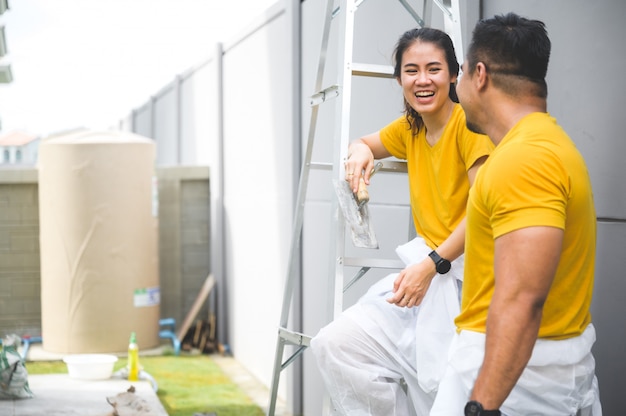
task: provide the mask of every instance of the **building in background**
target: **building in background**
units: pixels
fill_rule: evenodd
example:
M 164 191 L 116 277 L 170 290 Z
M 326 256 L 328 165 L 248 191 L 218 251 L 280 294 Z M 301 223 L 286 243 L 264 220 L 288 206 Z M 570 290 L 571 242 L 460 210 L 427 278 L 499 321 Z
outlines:
M 11 165 L 16 165 L 20 164 L 25 165 L 33 165 L 37 162 L 38 148 L 40 140 L 39 136 L 23 132 L 8 132 L 10 133 L 0 134 L 0 166 Z

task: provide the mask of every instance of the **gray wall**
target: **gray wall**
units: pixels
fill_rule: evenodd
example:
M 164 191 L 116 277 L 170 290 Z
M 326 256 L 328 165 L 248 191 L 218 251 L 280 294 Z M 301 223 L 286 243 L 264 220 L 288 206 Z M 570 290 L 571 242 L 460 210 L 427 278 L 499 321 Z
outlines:
M 626 126 L 622 111 L 626 106 L 626 79 L 620 75 L 626 63 L 626 26 L 622 23 L 626 12 L 626 2 L 619 0 L 586 1 L 582 0 L 524 1 L 484 0 L 483 11 L 485 16 L 514 11 L 527 17 L 545 21 L 552 44 L 552 53 L 547 82 L 549 89 L 548 110 L 568 132 L 584 156 L 591 176 L 598 219 L 596 282 L 592 307 L 593 322 L 597 330 L 597 341 L 594 348 L 604 414 L 611 415 L 623 414 L 622 386 L 626 385 L 626 359 L 623 353 L 626 340 L 626 310 L 622 294 L 626 293 L 626 258 L 624 251 L 626 240 L 626 144 L 623 136 Z

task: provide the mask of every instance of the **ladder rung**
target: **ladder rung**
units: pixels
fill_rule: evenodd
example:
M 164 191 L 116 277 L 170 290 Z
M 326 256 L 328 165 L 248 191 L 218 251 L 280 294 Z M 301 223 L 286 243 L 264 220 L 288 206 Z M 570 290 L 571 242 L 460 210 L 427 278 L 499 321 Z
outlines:
M 388 172 L 407 173 L 408 171 L 407 167 L 407 163 L 404 161 L 386 161 L 383 163 L 383 167 L 379 170 L 382 172 Z
M 378 77 L 379 78 L 394 78 L 393 71 L 394 73 L 393 67 L 387 65 L 365 64 L 352 62 L 352 74 L 355 76 Z
M 310 162 L 310 167 L 322 170 L 330 170 L 333 168 L 333 164 L 328 162 Z
M 365 258 L 347 257 L 343 257 L 343 265 L 346 266 L 369 267 L 375 268 L 404 269 L 406 266 L 402 261 L 394 259 L 377 259 Z
M 407 165 L 405 161 L 384 161 L 382 167 L 379 171 L 381 172 L 400 173 L 407 173 Z M 329 162 L 310 162 L 309 165 L 310 168 L 324 170 L 330 170 L 333 168 L 333 164 Z
M 310 346 L 311 337 L 297 332 L 286 329 L 281 327 L 279 330 L 279 336 L 287 342 L 294 345 Z
M 338 97 L 340 93 L 338 85 L 332 85 L 312 95 L 310 100 L 310 105 L 313 106 L 318 105 L 331 99 Z

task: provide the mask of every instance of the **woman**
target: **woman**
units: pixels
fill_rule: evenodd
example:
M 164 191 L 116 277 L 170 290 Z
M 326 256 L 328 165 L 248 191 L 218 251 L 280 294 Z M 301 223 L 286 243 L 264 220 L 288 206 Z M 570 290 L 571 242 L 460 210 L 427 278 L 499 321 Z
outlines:
M 368 184 L 375 160 L 393 156 L 407 161 L 412 213 L 418 237 L 396 251 L 408 266 L 399 273 L 390 275 L 373 285 L 357 303 L 320 331 L 312 341 L 311 347 L 336 410 L 341 415 L 426 415 L 431 407 L 444 366 L 447 346 L 454 330 L 453 320 L 459 310 L 459 291 L 463 270 L 462 258 L 465 226 L 465 207 L 469 190 L 478 170 L 494 146 L 487 137 L 470 132 L 465 125 L 465 116 L 457 100 L 454 87 L 459 69 L 451 39 L 442 31 L 430 28 L 409 30 L 400 38 L 394 53 L 394 75 L 404 92 L 405 114 L 377 132 L 361 138 L 350 145 L 345 167 L 346 179 L 356 192 L 361 175 Z

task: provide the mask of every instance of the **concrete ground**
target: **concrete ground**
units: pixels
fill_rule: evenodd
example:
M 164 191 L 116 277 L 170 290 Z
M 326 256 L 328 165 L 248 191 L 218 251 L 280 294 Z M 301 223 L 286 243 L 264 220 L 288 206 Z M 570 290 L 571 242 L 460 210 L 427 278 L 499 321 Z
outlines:
M 130 384 L 127 380 L 114 379 L 94 381 L 71 379 L 68 374 L 56 374 L 52 375 L 29 375 L 28 380 L 35 397 L 31 399 L 0 401 L 0 416 L 103 416 L 111 414 L 113 407 L 106 401 L 107 397 L 114 396 L 127 390 Z M 270 391 L 233 358 L 219 355 L 215 355 L 211 357 L 227 376 L 236 384 L 260 407 L 266 412 L 269 404 Z M 136 389 L 135 394 L 145 400 L 152 411 L 151 416 L 168 416 L 148 381 L 131 382 Z M 42 349 L 41 344 L 32 344 L 28 352 L 27 360 L 61 360 L 63 355 L 51 353 Z M 278 400 L 276 409 L 275 416 L 291 416 L 282 400 Z M 142 350 L 141 355 L 160 354 L 161 350 L 157 349 L 148 351 Z
M 211 357 L 214 361 L 230 379 L 258 405 L 267 414 L 270 396 L 270 391 L 265 385 L 261 383 L 244 367 L 232 357 L 216 355 Z M 279 398 L 276 403 L 275 416 L 292 416 L 292 413 L 287 411 L 287 407 L 285 402 Z
M 29 375 L 28 379 L 30 388 L 34 395 L 33 399 L 7 400 L 0 401 L 0 415 L 7 416 L 110 416 L 115 409 L 107 402 L 107 398 L 125 392 L 131 385 L 135 387 L 135 395 L 143 400 L 145 405 L 151 411 L 145 416 L 168 416 L 148 381 L 131 382 L 119 379 L 97 380 L 78 380 L 70 378 L 68 374 L 48 374 L 44 375 Z

